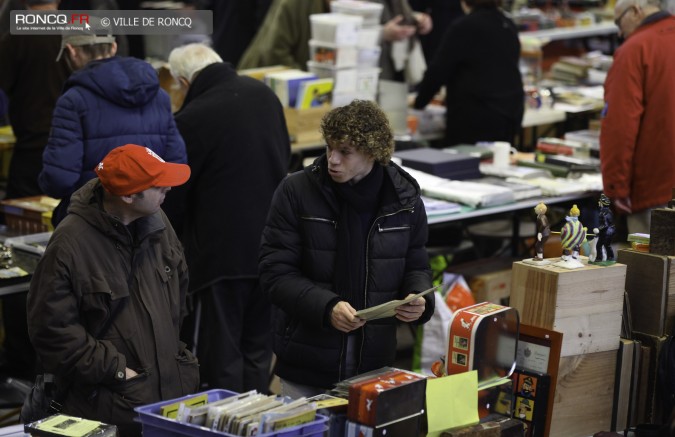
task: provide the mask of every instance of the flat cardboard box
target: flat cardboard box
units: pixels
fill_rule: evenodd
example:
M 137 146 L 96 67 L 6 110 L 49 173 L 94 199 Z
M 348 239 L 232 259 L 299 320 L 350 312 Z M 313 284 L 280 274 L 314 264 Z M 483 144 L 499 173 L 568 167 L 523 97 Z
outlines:
M 675 257 L 637 251 L 632 249 L 620 249 L 617 254 L 617 261 L 628 266 L 625 286 L 630 304 L 631 322 L 634 331 L 656 336 L 662 336 L 671 333 L 675 317 Z
M 479 166 L 480 159 L 472 156 L 460 154 L 452 154 L 446 153 L 440 150 L 428 148 L 419 148 L 396 152 L 394 155 L 402 160 L 402 164 L 407 167 L 440 177 L 449 179 L 458 180 L 475 179 L 481 177 Z

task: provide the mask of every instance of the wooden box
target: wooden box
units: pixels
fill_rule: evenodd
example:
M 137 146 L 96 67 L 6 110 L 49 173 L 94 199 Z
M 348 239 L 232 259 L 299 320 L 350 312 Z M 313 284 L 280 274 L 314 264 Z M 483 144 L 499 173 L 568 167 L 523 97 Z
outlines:
M 604 266 L 587 265 L 581 268 L 570 270 L 549 265 L 540 267 L 520 262 L 513 263 L 510 306 L 519 310 L 521 323 L 557 331 L 563 333 L 561 357 L 614 350 L 618 349 L 622 318 L 623 300 L 626 272 L 626 266 L 618 263 L 611 266 Z
M 325 114 L 333 108 L 326 106 L 322 107 L 310 108 L 306 109 L 284 108 L 284 113 L 288 130 L 292 143 L 308 143 L 319 144 L 324 140 L 319 130 L 321 120 Z
M 600 430 L 609 430 L 611 425 L 616 359 L 616 351 L 606 351 L 590 354 L 571 356 L 561 358 L 558 376 L 549 437 L 583 437 L 592 435 Z
M 671 333 L 675 322 L 675 256 L 668 256 L 636 251 L 631 249 L 623 249 L 618 251 L 617 261 L 627 265 L 627 272 L 625 288 L 629 298 L 632 327 L 634 331 L 656 336 L 662 336 Z
M 44 219 L 44 215 L 52 212 L 59 202 L 58 200 L 47 196 L 31 196 L 29 197 L 11 199 L 7 199 L 0 201 L 0 210 L 5 216 L 5 220 L 8 228 L 23 234 L 29 234 L 47 232 L 53 230 L 50 222 Z

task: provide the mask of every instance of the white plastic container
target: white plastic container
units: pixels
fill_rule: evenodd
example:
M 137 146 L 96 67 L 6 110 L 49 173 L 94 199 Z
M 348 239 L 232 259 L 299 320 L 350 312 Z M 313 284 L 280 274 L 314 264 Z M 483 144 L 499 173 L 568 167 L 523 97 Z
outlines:
M 344 93 L 333 93 L 331 103 L 333 108 L 347 105 L 356 99 L 363 100 L 376 101 L 376 95 L 374 94 L 351 92 L 346 92 Z
M 380 68 L 357 68 L 356 87 L 356 92 L 366 94 L 377 94 L 379 80 Z
M 354 68 L 339 69 L 329 65 L 308 61 L 308 71 L 320 78 L 334 78 L 334 84 L 333 93 L 341 93 L 356 92 L 357 88 L 358 69 Z
M 335 67 L 340 68 L 355 67 L 360 53 L 356 46 L 352 46 L 338 45 L 330 43 L 313 40 L 309 40 L 310 52 L 310 61 Z
M 325 14 L 314 14 L 310 15 L 311 31 L 313 40 L 341 45 L 356 45 L 359 37 L 359 31 L 362 26 L 363 18 L 359 16 L 333 13 L 327 13 Z
M 379 25 L 374 26 L 363 26 L 359 31 L 358 36 L 358 40 L 357 45 L 361 47 L 371 47 L 380 46 L 380 42 L 382 30 L 383 26 Z
M 358 47 L 358 55 L 357 64 L 358 68 L 375 68 L 379 66 L 379 63 L 381 51 L 381 47 L 377 46 L 373 47 Z
M 363 26 L 372 26 L 380 24 L 381 17 L 383 10 L 383 4 L 354 0 L 340 0 L 338 1 L 332 1 L 330 5 L 332 12 L 359 16 L 363 17 Z

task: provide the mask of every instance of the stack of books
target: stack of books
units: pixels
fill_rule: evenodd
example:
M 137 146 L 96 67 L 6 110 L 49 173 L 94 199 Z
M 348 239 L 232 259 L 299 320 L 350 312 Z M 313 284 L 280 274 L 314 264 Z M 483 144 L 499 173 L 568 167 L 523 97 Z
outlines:
M 577 84 L 585 80 L 588 76 L 588 72 L 592 67 L 592 63 L 588 60 L 582 58 L 569 56 L 563 56 L 551 66 L 551 78 L 557 81 L 572 85 Z

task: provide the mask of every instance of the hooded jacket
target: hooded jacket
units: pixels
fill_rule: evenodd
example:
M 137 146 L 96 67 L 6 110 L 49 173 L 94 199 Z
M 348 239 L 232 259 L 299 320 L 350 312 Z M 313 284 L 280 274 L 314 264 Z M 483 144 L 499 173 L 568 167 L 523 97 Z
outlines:
M 124 435 L 135 434 L 141 429 L 133 421 L 135 407 L 189 394 L 198 390 L 199 374 L 196 360 L 178 339 L 181 321 L 185 313 L 185 300 L 188 284 L 187 268 L 180 244 L 164 213 L 160 212 L 135 220 L 129 227 L 102 209 L 102 186 L 95 178 L 73 195 L 68 215 L 56 229 L 31 281 L 27 302 L 29 335 L 45 371 L 57 375 L 57 385 L 71 382 L 63 407 L 63 413 L 119 425 Z M 125 367 L 135 370 L 139 375 L 129 380 L 125 379 Z M 130 231 L 135 228 L 135 239 Z
M 39 185 L 46 195 L 65 200 L 86 182 L 95 177 L 94 168 L 111 149 L 127 144 L 136 144 L 150 148 L 168 162 L 187 163 L 185 145 L 175 126 L 168 95 L 160 88 L 157 74 L 149 63 L 133 58 L 112 57 L 91 62 L 71 75 L 64 85 L 64 92 L 57 102 L 54 112 L 49 140 L 43 155 L 43 169 L 39 177 Z M 65 208 L 60 208 L 61 214 L 65 213 Z
M 286 178 L 275 193 L 262 240 L 260 258 L 260 277 L 262 286 L 275 306 L 274 349 L 277 359 L 276 373 L 282 378 L 294 382 L 317 387 L 331 388 L 333 384 L 343 379 L 347 335 L 333 328 L 329 321 L 329 313 L 338 301 L 348 299 L 333 290 L 340 210 L 339 203 L 328 180 L 326 155 L 322 155 L 310 166 Z M 362 291 L 364 299 L 356 299 L 369 308 L 431 287 L 431 277 L 425 245 L 428 231 L 426 215 L 417 182 L 393 162 L 384 167 L 385 188 L 373 222 L 368 232 L 366 247 L 366 283 Z M 391 317 L 367 322 L 364 327 L 354 332 L 357 345 L 357 374 L 392 364 L 395 358 L 397 318 Z M 425 311 L 416 323 L 426 323 L 434 312 L 434 297 L 427 294 Z M 348 302 L 358 310 L 363 309 L 357 302 Z

